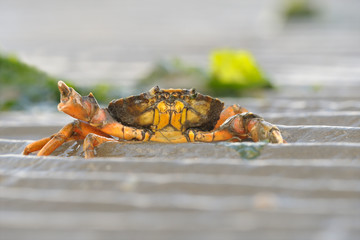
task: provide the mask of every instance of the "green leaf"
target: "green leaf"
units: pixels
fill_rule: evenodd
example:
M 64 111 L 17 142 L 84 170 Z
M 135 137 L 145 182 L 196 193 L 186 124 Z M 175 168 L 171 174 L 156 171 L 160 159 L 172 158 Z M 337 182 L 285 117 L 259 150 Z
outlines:
M 260 69 L 251 53 L 243 50 L 219 50 L 211 53 L 210 60 L 211 58 L 211 74 L 212 78 L 210 84 L 214 89 L 221 88 L 233 88 L 238 89 L 271 87 L 271 83 L 265 76 Z

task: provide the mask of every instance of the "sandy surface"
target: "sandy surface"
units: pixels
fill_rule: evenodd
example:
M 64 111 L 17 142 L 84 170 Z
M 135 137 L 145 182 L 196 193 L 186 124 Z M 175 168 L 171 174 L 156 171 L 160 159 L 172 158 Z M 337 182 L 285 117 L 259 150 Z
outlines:
M 214 1 L 177 1 L 173 5 L 159 0 L 146 4 L 137 5 L 131 1 L 108 1 L 104 4 L 86 4 L 80 0 L 71 10 L 63 2 L 50 14 L 48 1 L 37 0 L 37 7 L 20 0 L 0 2 L 0 32 L 3 46 L 9 51 L 16 51 L 28 61 L 52 73 L 74 79 L 80 84 L 95 83 L 105 79 L 115 84 L 127 83 L 148 68 L 150 62 L 159 57 L 179 55 L 196 63 L 205 65 L 208 51 L 214 47 L 229 46 L 251 49 L 278 86 L 275 91 L 265 93 L 257 98 L 223 99 L 227 104 L 238 103 L 278 126 L 289 143 L 285 145 L 247 143 L 235 144 L 161 144 L 151 143 L 119 144 L 107 143 L 97 149 L 98 158 L 87 160 L 83 158 L 81 142 L 70 142 L 61 147 L 50 157 L 22 156 L 21 151 L 30 141 L 51 135 L 73 119 L 64 114 L 35 108 L 28 112 L 0 113 L 0 239 L 248 239 L 303 239 L 326 240 L 330 239 L 357 240 L 360 234 L 360 54 L 359 1 L 317 1 L 326 5 L 324 14 L 312 24 L 302 23 L 291 27 L 280 22 L 273 14 L 279 1 L 225 1 L 221 7 Z M 82 9 L 83 19 L 75 22 L 79 10 Z M 166 18 L 167 22 L 149 17 L 154 15 Z M 91 23 L 78 31 L 84 22 Z M 93 18 L 99 14 L 105 18 Z

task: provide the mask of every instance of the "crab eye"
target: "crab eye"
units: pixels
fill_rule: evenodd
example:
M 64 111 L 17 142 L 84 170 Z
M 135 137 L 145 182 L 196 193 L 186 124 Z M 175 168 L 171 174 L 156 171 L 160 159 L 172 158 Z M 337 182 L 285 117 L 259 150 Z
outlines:
M 195 99 L 197 97 L 197 93 L 193 93 L 195 94 L 191 94 L 190 97 L 191 99 Z
M 158 92 L 159 94 L 160 88 L 157 86 L 154 87 L 149 90 L 149 92 L 151 96 L 155 96 Z

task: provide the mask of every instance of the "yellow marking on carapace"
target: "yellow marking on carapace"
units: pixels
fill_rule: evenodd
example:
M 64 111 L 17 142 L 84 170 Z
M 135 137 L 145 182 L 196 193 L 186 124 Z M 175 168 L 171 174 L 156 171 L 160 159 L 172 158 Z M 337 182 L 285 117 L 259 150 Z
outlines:
M 202 101 L 197 101 L 194 99 L 189 101 L 190 105 L 195 109 L 198 114 L 205 115 L 209 112 L 211 104 L 210 102 Z
M 162 89 L 162 92 L 171 93 L 180 93 L 184 91 L 183 89 Z
M 181 101 L 175 101 L 174 110 L 175 112 L 180 113 L 181 113 L 185 106 Z
M 170 128 L 168 132 L 167 130 L 166 132 L 167 128 L 165 128 L 165 131 L 161 130 L 155 132 L 154 135 L 151 136 L 151 141 L 157 142 L 170 143 L 183 143 L 187 142 L 187 138 L 179 131 L 172 131 Z
M 184 125 L 187 119 L 187 109 L 183 109 L 183 110 L 181 114 L 181 125 Z
M 184 104 L 182 102 L 178 101 L 176 101 L 175 104 L 172 109 L 174 110 L 172 111 L 171 112 L 171 119 L 170 124 L 176 129 L 180 131 L 182 128 L 181 117 L 182 119 L 182 112 L 184 108 Z
M 157 130 L 163 129 L 165 127 L 169 124 L 170 120 L 170 115 L 168 111 L 169 109 L 168 105 L 165 102 L 161 101 L 157 106 L 158 111 L 159 109 L 159 123 L 157 125 Z
M 201 118 L 200 117 L 194 110 L 188 109 L 187 111 L 186 120 L 192 123 L 194 123 L 199 122 Z
M 158 126 L 157 124 L 157 128 L 158 130 L 162 129 L 168 125 L 170 120 L 170 115 L 166 113 L 165 114 L 163 113 L 158 114 L 160 115 L 160 120 Z
M 163 101 L 159 102 L 157 105 L 157 109 L 158 109 L 160 113 L 166 113 L 169 109 L 168 105 Z
M 156 126 L 159 124 L 160 120 L 159 110 L 155 108 L 154 110 L 154 114 L 153 125 Z
M 181 115 L 181 113 L 173 112 L 171 114 L 171 119 L 170 123 L 172 127 L 173 126 L 176 130 L 180 131 L 182 127 L 181 120 L 182 113 Z
M 140 115 L 138 119 L 139 119 L 138 121 L 141 126 L 146 126 L 154 124 L 155 118 L 154 120 L 154 115 L 155 115 L 153 110 L 149 111 L 148 111 Z

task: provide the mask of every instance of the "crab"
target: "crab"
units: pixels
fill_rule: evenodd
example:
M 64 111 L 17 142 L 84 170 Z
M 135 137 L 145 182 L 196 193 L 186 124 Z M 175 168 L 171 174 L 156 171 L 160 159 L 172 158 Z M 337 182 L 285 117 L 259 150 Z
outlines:
M 101 108 L 92 93 L 87 96 L 82 96 L 63 82 L 59 80 L 58 85 L 60 93 L 60 102 L 57 109 L 77 119 L 66 125 L 58 132 L 53 135 L 31 143 L 25 147 L 23 154 L 27 155 L 38 150 L 37 156 L 45 156 L 50 154 L 65 142 L 73 140 L 83 140 L 83 146 L 85 158 L 95 157 L 95 148 L 104 142 L 149 141 L 165 143 L 204 142 L 235 141 L 242 141 L 246 139 L 250 139 L 255 142 L 260 141 L 267 141 L 271 143 L 281 143 L 285 142 L 277 126 L 267 122 L 259 116 L 238 105 L 234 105 L 224 108 L 224 103 L 216 98 L 201 94 L 192 89 L 161 89 L 157 86 L 142 94 L 119 99 L 111 101 L 107 108 Z

